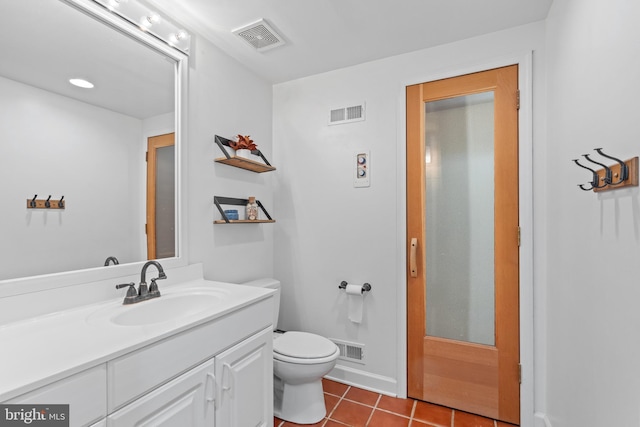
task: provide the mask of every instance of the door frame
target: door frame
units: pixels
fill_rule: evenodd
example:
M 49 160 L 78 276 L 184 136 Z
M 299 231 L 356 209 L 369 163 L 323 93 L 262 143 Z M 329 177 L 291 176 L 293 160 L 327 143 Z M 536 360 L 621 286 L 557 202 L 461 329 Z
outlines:
M 534 391 L 534 378 L 540 389 L 542 379 L 535 376 L 534 367 L 534 346 L 533 233 L 533 152 L 532 75 L 533 63 L 531 50 L 516 55 L 497 58 L 490 61 L 449 68 L 445 71 L 415 77 L 402 83 L 398 104 L 397 171 L 397 256 L 396 265 L 398 314 L 397 383 L 397 393 L 399 397 L 407 397 L 407 296 L 406 259 L 407 255 L 406 224 L 406 86 L 453 77 L 516 64 L 519 66 L 518 85 L 520 92 L 519 128 L 519 215 L 521 231 L 520 258 L 520 362 L 522 366 L 522 376 L 520 406 L 521 415 L 520 420 L 522 427 L 531 427 L 535 425 Z

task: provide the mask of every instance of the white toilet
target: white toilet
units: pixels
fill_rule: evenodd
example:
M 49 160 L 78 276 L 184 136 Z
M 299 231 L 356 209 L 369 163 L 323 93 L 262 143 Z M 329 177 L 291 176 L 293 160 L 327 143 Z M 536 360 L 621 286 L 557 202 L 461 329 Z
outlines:
M 274 415 L 283 420 L 299 424 L 313 424 L 323 419 L 326 412 L 321 378 L 332 370 L 339 355 L 339 349 L 332 341 L 319 335 L 303 332 L 290 331 L 284 333 L 274 332 L 273 350 L 274 360 Z M 276 289 L 274 317 L 273 326 L 276 331 L 280 302 L 280 281 L 273 279 L 260 279 L 242 284 L 245 285 Z

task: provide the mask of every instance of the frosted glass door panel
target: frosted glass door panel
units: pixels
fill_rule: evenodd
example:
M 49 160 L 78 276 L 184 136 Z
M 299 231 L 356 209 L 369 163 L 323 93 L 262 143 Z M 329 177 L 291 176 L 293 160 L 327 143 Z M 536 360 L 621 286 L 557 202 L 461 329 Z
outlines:
M 495 346 L 494 234 L 494 92 L 486 92 L 425 103 L 426 221 L 425 251 L 426 261 L 426 332 L 430 336 Z
M 156 257 L 159 258 L 175 257 L 175 175 L 174 171 L 175 157 L 174 145 L 163 147 L 157 148 L 156 203 Z

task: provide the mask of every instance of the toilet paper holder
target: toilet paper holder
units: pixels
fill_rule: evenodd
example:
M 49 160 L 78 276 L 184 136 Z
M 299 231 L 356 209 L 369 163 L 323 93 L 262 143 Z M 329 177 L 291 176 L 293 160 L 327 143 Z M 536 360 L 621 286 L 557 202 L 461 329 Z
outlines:
M 372 288 L 370 284 L 368 283 L 364 283 L 362 286 L 362 293 L 371 291 Z M 341 289 L 346 289 L 348 283 L 347 281 L 343 281 L 339 284 L 338 288 Z

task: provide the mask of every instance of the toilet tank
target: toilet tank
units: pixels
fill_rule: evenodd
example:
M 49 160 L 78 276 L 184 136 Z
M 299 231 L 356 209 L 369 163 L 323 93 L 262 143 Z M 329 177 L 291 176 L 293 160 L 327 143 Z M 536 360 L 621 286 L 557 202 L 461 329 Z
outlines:
M 281 292 L 280 287 L 280 281 L 270 278 L 262 278 L 243 283 L 241 285 L 259 287 L 271 289 L 275 289 L 276 293 L 274 296 L 274 303 L 273 326 L 274 332 L 277 328 L 279 312 L 280 302 L 280 296 Z

